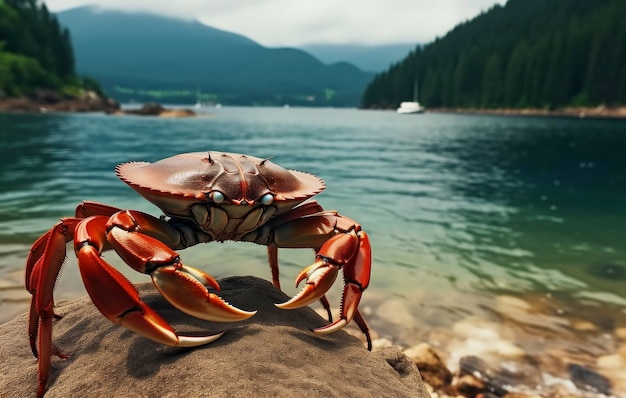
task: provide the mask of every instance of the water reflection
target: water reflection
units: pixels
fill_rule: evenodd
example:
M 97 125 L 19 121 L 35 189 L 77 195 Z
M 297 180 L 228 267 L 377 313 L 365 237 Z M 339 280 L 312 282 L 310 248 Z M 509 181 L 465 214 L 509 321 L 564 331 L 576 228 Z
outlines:
M 626 146 L 623 122 L 590 120 L 441 115 L 426 114 L 416 118 L 398 118 L 395 113 L 326 109 L 225 108 L 211 116 L 180 120 L 94 115 L 0 115 L 0 168 L 0 307 L 11 316 L 26 308 L 27 294 L 22 290 L 23 266 L 31 242 L 60 217 L 70 215 L 78 202 L 89 199 L 158 214 L 157 210 L 118 180 L 113 173 L 116 163 L 133 160 L 154 161 L 177 153 L 210 150 L 247 153 L 260 157 L 271 157 L 282 166 L 311 172 L 325 178 L 328 189 L 318 197 L 324 208 L 335 209 L 359 222 L 371 237 L 374 248 L 373 282 L 362 299 L 375 329 L 405 344 L 449 339 L 454 326 L 475 318 L 510 325 L 526 349 L 541 351 L 534 337 L 555 334 L 553 343 L 572 350 L 586 337 L 577 335 L 570 325 L 581 319 L 596 322 L 600 333 L 613 326 L 626 306 L 626 250 L 622 243 L 626 230 L 626 163 L 621 152 Z M 264 249 L 252 244 L 209 244 L 182 252 L 186 262 L 205 269 L 216 277 L 247 274 L 270 278 Z M 282 280 L 288 295 L 296 292 L 291 283 L 302 267 L 312 262 L 311 251 L 285 250 L 280 253 Z M 63 298 L 84 294 L 74 261 L 69 261 L 56 296 Z M 146 277 L 128 270 L 113 254 L 106 257 L 134 281 L 146 281 Z M 401 322 L 386 308 L 403 308 L 409 319 Z M 336 303 L 339 293 L 334 291 L 330 300 Z
M 447 187 L 463 206 L 456 210 L 463 220 L 463 234 L 453 227 L 450 232 L 462 262 L 474 271 L 481 281 L 491 281 L 492 287 L 497 287 L 494 277 L 499 269 L 514 273 L 515 280 L 525 280 L 534 289 L 553 289 L 554 277 L 545 278 L 546 269 L 562 271 L 561 284 L 578 290 L 581 284 L 567 278 L 585 281 L 589 288 L 605 291 L 624 297 L 624 279 L 620 279 L 616 271 L 613 279 L 598 277 L 598 272 L 589 272 L 598 261 L 613 264 L 615 269 L 622 269 L 626 256 L 620 242 L 626 231 L 626 225 L 613 221 L 623 217 L 623 205 L 626 198 L 626 163 L 621 152 L 625 142 L 621 122 L 566 119 L 479 117 L 481 122 L 457 126 L 457 133 L 448 135 L 446 140 L 426 143 L 427 150 L 453 160 L 440 165 L 458 178 L 448 180 Z M 493 264 L 486 273 L 480 271 L 484 264 L 477 264 L 477 258 Z

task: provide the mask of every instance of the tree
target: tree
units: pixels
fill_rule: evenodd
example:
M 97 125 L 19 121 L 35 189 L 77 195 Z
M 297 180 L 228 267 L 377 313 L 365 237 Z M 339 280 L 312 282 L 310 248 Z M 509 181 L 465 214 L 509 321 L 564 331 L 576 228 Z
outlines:
M 375 77 L 370 84 L 376 86 L 375 90 L 367 88 L 362 100 L 362 107 L 396 107 L 406 96 L 406 87 L 411 87 L 415 69 L 419 69 L 420 99 L 426 106 L 442 107 L 539 107 L 552 108 L 571 105 L 626 104 L 626 24 L 622 21 L 626 11 L 626 0 L 562 0 L 556 1 L 534 0 L 509 0 L 505 6 L 495 6 L 472 20 L 458 25 L 445 35 L 409 54 L 406 58 Z

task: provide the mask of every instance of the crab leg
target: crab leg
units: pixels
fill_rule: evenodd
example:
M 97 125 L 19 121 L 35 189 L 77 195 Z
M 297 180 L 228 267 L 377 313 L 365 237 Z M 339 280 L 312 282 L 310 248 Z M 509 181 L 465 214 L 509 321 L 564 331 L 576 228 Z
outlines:
M 31 349 L 34 356 L 38 358 L 38 396 L 43 396 L 50 368 L 51 356 L 56 355 L 62 358 L 69 357 L 61 353 L 52 343 L 52 318 L 61 318 L 53 312 L 54 301 L 53 294 L 55 284 L 66 257 L 66 243 L 73 239 L 75 229 L 84 216 L 82 208 L 94 214 L 113 214 L 120 209 L 94 202 L 84 202 L 76 208 L 76 218 L 63 218 L 33 244 L 26 263 L 25 274 L 25 286 L 32 296 L 29 314 L 29 337 Z
M 322 298 L 333 284 L 341 268 L 343 270 L 344 284 L 339 319 L 326 326 L 312 330 L 321 334 L 331 333 L 342 328 L 354 319 L 367 338 L 369 350 L 372 347 L 368 328 L 358 308 L 362 293 L 369 285 L 371 270 L 371 246 L 368 235 L 353 221 L 334 212 L 321 212 L 286 223 L 281 226 L 282 230 L 276 232 L 275 237 L 278 247 L 306 247 L 307 242 L 314 247 L 319 239 L 325 239 L 316 254 L 316 261 L 301 272 L 296 279 L 296 285 L 306 280 L 304 288 L 295 296 L 286 302 L 275 306 L 284 309 L 300 308 Z M 297 241 L 291 240 L 290 236 L 298 236 Z
M 270 266 L 272 276 L 273 286 L 282 291 L 279 278 L 278 255 L 278 249 L 276 245 L 270 244 L 268 247 L 268 258 Z M 326 310 L 329 322 L 332 322 L 333 319 L 329 301 L 328 300 L 325 295 L 320 298 L 320 302 L 325 310 Z
M 56 316 L 53 311 L 54 302 L 53 293 L 56 280 L 64 262 L 66 253 L 66 243 L 72 239 L 73 233 L 79 219 L 67 218 L 60 221 L 36 241 L 31 250 L 27 261 L 25 277 L 26 288 L 32 295 L 29 317 L 29 336 L 31 349 L 35 357 L 38 357 L 38 396 L 43 396 L 50 368 L 51 356 L 55 354 L 63 358 L 67 357 L 52 346 L 52 319 Z
M 315 329 L 314 332 L 324 334 L 333 332 L 342 328 L 354 318 L 359 313 L 357 323 L 362 330 L 366 326 L 364 320 L 358 311 L 358 306 L 363 292 L 369 285 L 371 265 L 371 248 L 368 235 L 365 232 L 361 231 L 357 234 L 358 238 L 358 251 L 355 257 L 349 261 L 343 268 L 345 285 L 342 296 L 342 301 L 340 318 L 329 325 Z M 364 332 L 369 339 L 369 334 L 364 331 Z

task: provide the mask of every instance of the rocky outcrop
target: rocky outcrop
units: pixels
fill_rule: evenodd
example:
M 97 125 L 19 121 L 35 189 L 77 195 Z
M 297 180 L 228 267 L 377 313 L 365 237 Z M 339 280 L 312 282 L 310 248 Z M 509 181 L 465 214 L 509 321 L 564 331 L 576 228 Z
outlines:
M 286 311 L 275 308 L 274 303 L 286 301 L 287 296 L 273 287 L 269 282 L 253 277 L 233 277 L 220 280 L 223 298 L 242 309 L 259 311 L 256 315 L 245 321 L 221 324 L 199 320 L 185 315 L 168 304 L 149 283 L 138 286 L 142 298 L 166 319 L 182 334 L 206 334 L 226 330 L 224 336 L 212 344 L 192 349 L 166 347 L 148 340 L 106 320 L 87 298 L 64 302 L 57 306 L 56 311 L 63 318 L 55 321 L 53 341 L 62 352 L 70 355 L 69 359 L 53 358 L 47 397 L 78 396 L 82 397 L 117 396 L 172 397 L 176 396 L 213 397 L 279 397 L 296 396 L 319 397 L 429 397 L 415 364 L 396 348 L 389 348 L 374 352 L 367 351 L 361 342 L 343 331 L 324 336 L 313 335 L 308 329 L 322 325 L 326 322 L 310 308 Z M 37 362 L 30 351 L 27 334 L 27 318 L 26 314 L 0 326 L 0 397 L 33 397 L 37 387 Z
M 133 115 L 146 116 L 169 117 L 185 117 L 196 116 L 195 112 L 189 109 L 179 108 L 171 109 L 165 108 L 161 105 L 157 103 L 148 103 L 137 109 L 117 109 L 106 112 L 115 115 Z
M 41 113 L 56 112 L 82 112 L 111 111 L 119 109 L 119 104 L 112 100 L 101 96 L 92 91 L 88 91 L 77 97 L 64 96 L 52 91 L 46 90 L 39 90 L 31 96 L 15 97 L 10 97 L 4 98 L 0 95 L 0 111 L 7 112 Z

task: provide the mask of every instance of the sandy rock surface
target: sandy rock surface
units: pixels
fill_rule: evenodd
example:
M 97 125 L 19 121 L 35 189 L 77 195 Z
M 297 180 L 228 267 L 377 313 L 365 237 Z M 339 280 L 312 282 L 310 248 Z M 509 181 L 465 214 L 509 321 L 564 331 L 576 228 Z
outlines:
M 390 348 L 371 353 L 355 338 L 342 331 L 326 336 L 313 335 L 308 328 L 321 326 L 326 322 L 310 308 L 287 311 L 276 308 L 273 304 L 285 301 L 287 297 L 268 282 L 254 277 L 233 277 L 220 280 L 221 296 L 240 309 L 260 311 L 247 321 L 220 324 L 199 320 L 185 315 L 168 304 L 150 283 L 138 286 L 144 300 L 172 324 L 179 334 L 206 334 L 226 330 L 224 337 L 209 345 L 193 349 L 171 348 L 152 342 L 106 320 L 86 298 L 60 303 L 55 311 L 64 317 L 54 323 L 53 341 L 63 353 L 71 355 L 70 359 L 53 358 L 46 397 L 91 397 L 114 396 L 166 397 L 183 396 L 206 397 L 285 397 L 296 396 L 319 397 L 429 397 L 415 365 L 398 349 Z M 37 388 L 37 362 L 30 351 L 27 335 L 27 317 L 25 313 L 0 327 L 0 397 L 33 397 Z

